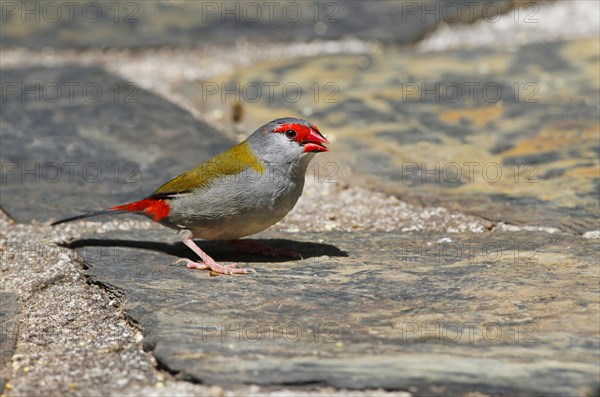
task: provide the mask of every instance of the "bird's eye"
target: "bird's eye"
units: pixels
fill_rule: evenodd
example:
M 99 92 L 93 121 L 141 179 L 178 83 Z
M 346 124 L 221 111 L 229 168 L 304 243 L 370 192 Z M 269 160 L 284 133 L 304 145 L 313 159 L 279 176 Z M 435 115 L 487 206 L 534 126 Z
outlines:
M 287 138 L 292 139 L 296 137 L 297 136 L 297 132 L 293 130 L 289 129 L 290 130 L 286 130 L 285 133 L 284 133 Z

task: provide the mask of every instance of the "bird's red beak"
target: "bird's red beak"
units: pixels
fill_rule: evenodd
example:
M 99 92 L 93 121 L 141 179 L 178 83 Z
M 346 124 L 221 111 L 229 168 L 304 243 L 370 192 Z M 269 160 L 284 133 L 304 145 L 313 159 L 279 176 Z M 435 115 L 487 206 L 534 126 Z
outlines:
M 322 144 L 327 144 L 329 143 L 325 137 L 314 127 L 309 129 L 310 130 L 304 141 L 304 152 L 324 152 L 329 150 Z

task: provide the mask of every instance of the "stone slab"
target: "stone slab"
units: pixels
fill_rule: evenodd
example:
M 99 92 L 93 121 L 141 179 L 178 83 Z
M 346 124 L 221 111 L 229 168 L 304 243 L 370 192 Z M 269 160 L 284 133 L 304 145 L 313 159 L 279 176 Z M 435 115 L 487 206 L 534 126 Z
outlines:
M 335 55 L 266 62 L 215 79 L 181 88 L 185 94 L 208 111 L 217 108 L 229 116 L 235 96 L 222 90 L 223 85 L 235 93 L 236 83 L 243 110 L 242 124 L 255 125 L 264 118 L 293 115 L 310 118 L 332 139 L 329 157 L 320 157 L 320 163 L 331 162 L 350 166 L 352 182 L 380 188 L 408 200 L 443 206 L 489 219 L 513 224 L 552 227 L 575 233 L 599 229 L 600 148 L 598 110 L 600 106 L 599 39 L 584 39 L 571 42 L 533 44 L 511 49 L 484 48 L 435 53 L 417 53 L 404 49 L 388 48 L 376 55 Z
M 1 47 L 24 46 L 36 49 L 47 47 L 60 48 L 83 47 L 134 47 L 181 46 L 197 47 L 207 44 L 232 44 L 240 39 L 268 41 L 291 41 L 320 39 L 331 40 L 349 36 L 367 40 L 373 39 L 401 43 L 414 43 L 443 21 L 470 22 L 482 18 L 494 20 L 499 12 L 505 12 L 511 5 L 510 0 L 486 0 L 454 2 L 426 0 L 417 2 L 392 0 L 372 2 L 338 0 L 319 2 L 285 0 L 274 2 L 261 2 L 189 1 L 185 2 L 133 1 L 106 2 L 84 1 L 68 4 L 56 2 L 49 5 L 42 1 L 5 1 L 2 8 Z
M 210 277 L 207 271 L 192 271 L 174 262 L 179 255 L 190 256 L 184 245 L 163 243 L 170 231 L 148 230 L 95 235 L 71 244 L 82 258 L 89 279 L 122 296 L 128 316 L 143 329 L 145 348 L 151 350 L 162 366 L 184 379 L 211 384 L 311 385 L 322 384 L 355 389 L 376 388 L 410 390 L 416 395 L 460 395 L 477 392 L 497 395 L 548 396 L 583 395 L 598 383 L 600 337 L 598 328 L 599 306 L 598 242 L 562 233 L 525 232 L 472 234 L 402 233 L 317 233 L 290 234 L 270 232 L 257 236 L 263 243 L 300 251 L 304 260 L 275 260 L 254 256 L 241 256 L 216 243 L 198 242 L 215 259 L 253 267 L 257 275 Z
M 0 206 L 15 220 L 25 222 L 33 220 L 44 221 L 104 208 L 144 197 L 165 181 L 228 148 L 234 141 L 194 118 L 190 113 L 152 93 L 141 89 L 133 82 L 128 82 L 101 69 L 75 66 L 56 68 L 36 68 L 8 69 L 2 71 L 2 106 L 0 111 L 1 165 Z
M 8 377 L 12 374 L 11 359 L 13 355 L 18 335 L 19 324 L 18 316 L 21 310 L 20 303 L 18 295 L 10 292 L 0 291 L 0 394 L 4 391 L 5 386 L 8 381 Z

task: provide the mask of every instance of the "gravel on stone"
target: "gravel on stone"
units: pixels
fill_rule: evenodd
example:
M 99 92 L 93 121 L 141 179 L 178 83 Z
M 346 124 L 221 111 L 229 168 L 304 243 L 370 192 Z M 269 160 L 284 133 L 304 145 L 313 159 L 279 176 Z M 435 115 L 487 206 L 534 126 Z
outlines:
M 491 15 L 472 24 L 466 25 L 452 25 L 445 23 L 440 24 L 437 29 L 416 45 L 417 49 L 422 52 L 429 52 L 490 46 L 504 46 L 515 49 L 524 44 L 591 37 L 597 37 L 600 33 L 600 3 L 596 1 L 578 0 L 571 1 L 533 2 L 527 1 L 522 3 L 521 7 L 516 7 L 502 15 Z

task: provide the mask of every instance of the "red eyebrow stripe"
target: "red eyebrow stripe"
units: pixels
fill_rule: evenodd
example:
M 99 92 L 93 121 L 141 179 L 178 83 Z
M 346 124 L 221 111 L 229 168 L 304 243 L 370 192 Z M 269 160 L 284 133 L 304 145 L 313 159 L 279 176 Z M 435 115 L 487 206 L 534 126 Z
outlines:
M 298 142 L 305 140 L 310 133 L 311 129 L 305 125 L 296 123 L 290 124 L 283 124 L 273 131 L 275 132 L 284 133 L 286 130 L 291 129 L 297 131 L 297 136 L 294 140 Z
M 309 130 L 309 128 L 301 124 L 295 123 L 291 124 L 283 124 L 273 131 L 280 132 L 284 132 L 289 129 L 293 129 L 297 131 L 299 133 L 306 132 L 306 134 Z

